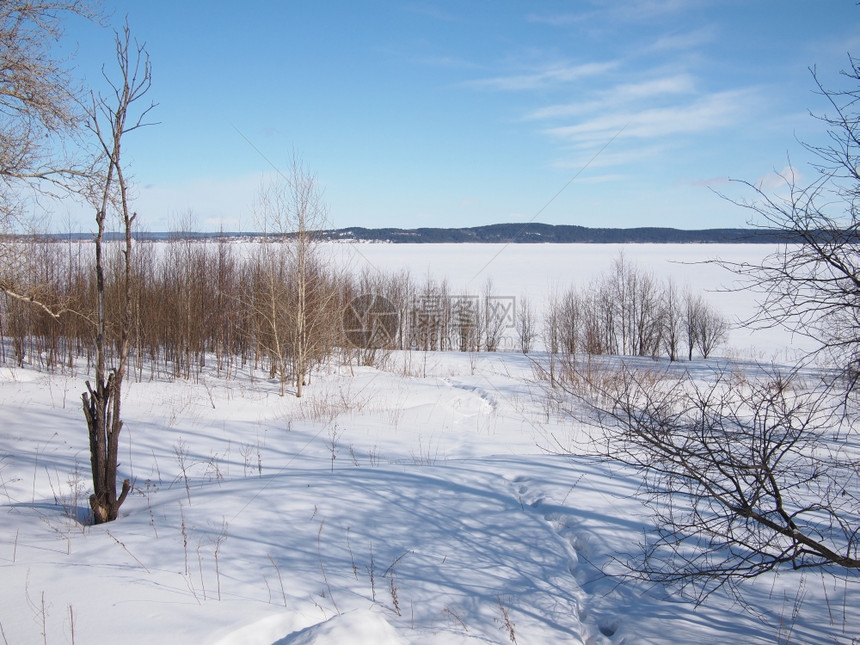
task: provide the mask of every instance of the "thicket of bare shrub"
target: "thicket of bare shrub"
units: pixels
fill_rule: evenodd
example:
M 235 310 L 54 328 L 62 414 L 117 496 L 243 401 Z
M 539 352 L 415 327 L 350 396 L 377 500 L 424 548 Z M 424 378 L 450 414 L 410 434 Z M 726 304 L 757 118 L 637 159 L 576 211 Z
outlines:
M 278 379 L 284 388 L 297 386 L 296 349 L 303 350 L 305 383 L 310 371 L 336 353 L 346 362 L 374 365 L 389 350 L 450 351 L 471 352 L 532 349 L 541 317 L 544 346 L 551 357 L 550 366 L 568 364 L 578 355 L 693 356 L 694 350 L 706 357 L 726 337 L 726 321 L 700 297 L 669 282 L 661 284 L 640 268 L 619 256 L 610 272 L 583 289 L 572 289 L 550 300 L 542 317 L 529 310 L 501 310 L 491 282 L 487 282 L 478 296 L 462 296 L 446 282 L 428 278 L 419 283 L 408 272 L 347 274 L 328 265 L 322 256 L 313 255 L 305 265 L 304 296 L 299 301 L 293 263 L 287 252 L 292 236 L 284 234 L 241 246 L 226 238 L 199 239 L 178 231 L 166 242 L 136 242 L 131 271 L 132 309 L 130 337 L 130 371 L 137 379 L 166 378 L 197 379 L 204 368 L 211 368 L 219 376 L 232 379 L 240 368 Z M 81 360 L 88 371 L 94 360 L 92 326 L 96 313 L 92 248 L 88 241 L 19 241 L 27 246 L 22 274 L 40 287 L 39 300 L 64 313 L 58 317 L 15 297 L 0 297 L 0 360 L 52 370 L 73 368 Z M 345 305 L 364 293 L 384 297 L 397 313 L 395 333 L 367 346 L 357 346 L 345 336 L 342 324 Z M 123 303 L 121 289 L 124 268 L 119 244 L 106 243 L 106 305 L 109 320 L 118 320 Z M 299 305 L 305 308 L 304 346 L 294 336 Z M 117 348 L 118 330 L 108 328 L 108 353 Z

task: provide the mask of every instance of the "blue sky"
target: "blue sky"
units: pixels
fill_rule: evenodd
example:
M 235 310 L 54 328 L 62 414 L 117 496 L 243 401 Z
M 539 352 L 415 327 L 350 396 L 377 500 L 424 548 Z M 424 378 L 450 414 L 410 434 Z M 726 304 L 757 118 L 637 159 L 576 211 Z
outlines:
M 805 177 L 807 156 L 798 141 L 822 141 L 823 129 L 808 113 L 825 109 L 808 69 L 816 65 L 824 82 L 837 85 L 849 51 L 860 55 L 860 9 L 853 0 L 552 0 L 537 2 L 490 1 L 247 1 L 240 3 L 157 0 L 106 2 L 114 27 L 126 16 L 136 38 L 146 43 L 153 65 L 154 126 L 129 135 L 124 148 L 136 183 L 135 204 L 145 229 L 168 230 L 190 214 L 197 230 L 254 230 L 252 206 L 262 180 L 297 154 L 322 186 L 331 226 L 464 226 L 527 221 L 612 227 L 653 226 L 696 228 L 745 225 L 748 214 L 714 195 L 735 190 L 728 177 L 769 182 L 768 175 L 792 164 Z M 112 31 L 80 22 L 70 22 L 65 47 L 74 51 L 78 74 L 97 87 L 102 63 L 112 70 Z M 55 216 L 81 230 L 92 229 L 88 213 L 72 206 Z

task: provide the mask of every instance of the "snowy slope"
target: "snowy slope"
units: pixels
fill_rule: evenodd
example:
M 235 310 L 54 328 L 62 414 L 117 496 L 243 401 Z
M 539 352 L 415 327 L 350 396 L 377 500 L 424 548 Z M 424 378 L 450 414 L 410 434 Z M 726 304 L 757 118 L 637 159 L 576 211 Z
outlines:
M 580 432 L 574 424 L 547 411 L 525 356 L 478 354 L 393 354 L 381 367 L 329 367 L 317 375 L 302 400 L 277 396 L 278 385 L 247 371 L 228 380 L 131 383 L 125 408 L 121 475 L 133 478 L 135 488 L 114 524 L 87 527 L 88 451 L 80 400 L 85 375 L 46 375 L 32 369 L 0 368 L 0 572 L 0 626 L 4 643 L 216 643 L 220 645 L 531 643 L 849 642 L 860 630 L 857 590 L 811 574 L 787 572 L 748 586 L 755 613 L 718 594 L 699 607 L 624 576 L 621 562 L 634 553 L 650 522 L 636 495 L 637 479 L 622 467 L 588 458 L 551 455 L 552 438 Z

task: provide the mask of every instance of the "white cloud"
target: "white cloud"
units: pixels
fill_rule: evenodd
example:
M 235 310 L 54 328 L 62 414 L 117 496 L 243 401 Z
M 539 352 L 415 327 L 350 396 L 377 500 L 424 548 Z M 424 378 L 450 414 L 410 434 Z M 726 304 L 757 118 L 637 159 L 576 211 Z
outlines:
M 411 12 L 421 16 L 444 22 L 458 22 L 459 20 L 456 16 L 449 12 L 443 10 L 438 7 L 428 3 L 412 3 L 402 7 L 406 11 Z
M 417 60 L 418 63 L 426 66 L 447 69 L 477 69 L 479 65 L 471 61 L 464 59 L 451 56 L 438 56 L 436 57 L 425 57 Z
M 570 143 L 589 145 L 607 141 L 614 136 L 622 136 L 626 138 L 655 138 L 673 135 L 703 132 L 732 125 L 749 105 L 758 101 L 756 93 L 752 90 L 733 90 L 706 95 L 691 103 L 665 107 L 658 107 L 637 111 L 627 110 L 598 116 L 574 125 L 555 127 L 545 131 L 551 136 Z
M 566 27 L 587 22 L 615 22 L 634 23 L 665 19 L 668 15 L 689 11 L 705 4 L 705 0 L 628 0 L 622 3 L 615 0 L 593 0 L 594 9 L 577 12 L 565 12 L 548 14 L 532 13 L 527 16 L 528 22 L 543 24 L 558 27 Z
M 528 73 L 467 81 L 465 85 L 472 88 L 505 91 L 518 91 L 538 89 L 571 82 L 605 73 L 617 67 L 617 62 L 596 62 L 576 65 L 566 64 L 557 64 L 549 65 L 544 68 Z
M 649 81 L 617 86 L 610 94 L 610 100 L 619 101 L 627 101 L 643 99 L 668 94 L 691 93 L 695 87 L 693 77 L 685 73 L 673 76 L 660 78 Z
M 706 4 L 706 0 L 632 0 L 622 3 L 613 0 L 609 2 L 602 2 L 607 8 L 609 15 L 616 20 L 623 20 L 627 22 L 635 22 L 648 21 L 656 19 L 664 19 L 670 14 L 685 12 L 701 7 Z
M 726 186 L 730 181 L 730 177 L 722 175 L 708 178 L 694 179 L 687 181 L 688 185 L 699 188 L 701 187 L 708 188 L 714 188 L 718 186 Z
M 715 28 L 705 27 L 688 33 L 674 34 L 662 37 L 655 42 L 650 49 L 657 52 L 673 51 L 694 49 L 713 42 L 717 39 L 717 34 Z
M 623 184 L 630 181 L 630 176 L 625 174 L 615 173 L 608 174 L 592 175 L 587 174 L 577 177 L 577 183 L 591 185 L 608 183 Z
M 659 145 L 634 147 L 627 146 L 621 151 L 614 151 L 610 148 L 603 151 L 595 158 L 595 150 L 579 151 L 573 156 L 560 160 L 553 164 L 557 168 L 568 170 L 580 170 L 587 166 L 591 168 L 626 166 L 633 164 L 643 164 L 651 162 L 666 153 L 667 146 Z
M 576 116 L 576 115 L 603 111 L 615 108 L 616 109 L 621 105 L 635 101 L 639 102 L 661 96 L 693 93 L 695 84 L 693 78 L 687 74 L 680 74 L 641 82 L 619 85 L 614 88 L 598 93 L 597 98 L 590 101 L 549 106 L 535 110 L 525 117 L 529 120 L 537 120 Z
M 783 168 L 781 171 L 768 173 L 757 180 L 756 186 L 765 193 L 778 193 L 782 191 L 787 192 L 792 185 L 797 185 L 801 184 L 803 178 L 801 172 L 796 168 L 790 165 Z
M 588 19 L 591 14 L 583 12 L 581 13 L 575 13 L 537 14 L 529 14 L 526 18 L 528 22 L 543 24 L 559 27 L 565 27 L 581 23 Z

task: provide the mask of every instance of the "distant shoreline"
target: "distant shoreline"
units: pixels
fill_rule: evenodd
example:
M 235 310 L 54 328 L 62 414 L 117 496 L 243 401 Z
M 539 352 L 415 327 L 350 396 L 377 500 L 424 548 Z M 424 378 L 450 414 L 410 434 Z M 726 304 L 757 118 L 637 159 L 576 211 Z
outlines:
M 571 225 L 554 225 L 538 223 L 512 223 L 460 228 L 417 228 L 413 229 L 352 227 L 315 231 L 316 238 L 323 241 L 426 244 L 455 243 L 517 244 L 521 243 L 586 244 L 657 243 L 675 244 L 682 243 L 709 244 L 768 244 L 790 242 L 793 238 L 785 231 L 766 229 L 720 228 L 691 230 L 662 227 L 611 228 L 594 228 Z M 264 233 L 250 232 L 137 232 L 135 238 L 142 241 L 165 241 L 179 239 L 193 240 L 242 239 L 252 240 L 264 237 Z M 88 240 L 93 236 L 88 233 L 61 233 L 42 236 L 50 240 Z M 120 236 L 108 234 L 109 240 Z

